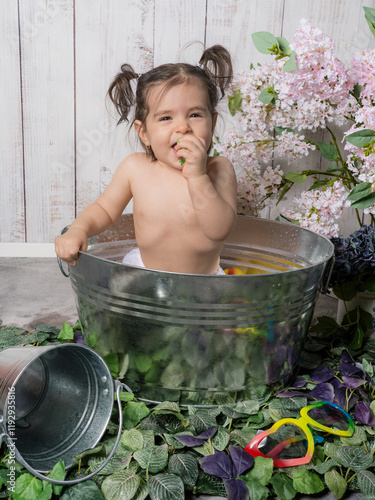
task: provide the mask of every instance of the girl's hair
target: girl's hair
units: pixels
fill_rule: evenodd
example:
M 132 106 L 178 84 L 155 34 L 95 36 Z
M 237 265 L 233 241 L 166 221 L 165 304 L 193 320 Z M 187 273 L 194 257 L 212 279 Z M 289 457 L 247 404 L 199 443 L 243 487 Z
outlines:
M 228 51 L 220 45 L 214 45 L 204 51 L 197 66 L 185 63 L 165 64 L 161 65 L 141 75 L 137 74 L 129 64 L 123 64 L 120 71 L 111 84 L 108 91 L 108 95 L 120 116 L 117 124 L 124 122 L 129 122 L 129 114 L 134 105 L 135 109 L 132 124 L 138 119 L 144 127 L 149 112 L 148 99 L 151 90 L 160 84 L 164 83 L 163 92 L 177 85 L 193 81 L 197 81 L 207 90 L 207 94 L 210 113 L 214 116 L 219 101 L 224 95 L 232 80 L 233 72 L 231 57 Z M 137 86 L 135 96 L 131 81 L 137 79 Z M 152 155 L 152 161 L 156 159 L 151 149 L 144 148 Z

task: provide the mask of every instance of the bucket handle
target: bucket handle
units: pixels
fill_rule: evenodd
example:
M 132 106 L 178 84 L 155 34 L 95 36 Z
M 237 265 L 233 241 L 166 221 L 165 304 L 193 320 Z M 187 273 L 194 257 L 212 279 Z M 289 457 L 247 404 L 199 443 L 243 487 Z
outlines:
M 320 293 L 324 294 L 327 293 L 328 288 L 329 284 L 332 274 L 334 266 L 335 260 L 334 254 L 329 261 L 324 274 L 322 282 L 320 288 Z
M 70 274 L 69 269 L 67 273 L 63 266 L 63 262 L 61 258 L 59 257 L 57 257 L 57 261 L 61 272 L 64 276 L 69 278 L 70 276 Z
M 119 443 L 121 436 L 123 421 L 122 406 L 121 408 L 120 394 L 125 386 L 127 390 L 127 386 L 116 380 L 115 382 L 117 399 L 119 411 L 119 430 L 113 447 L 106 459 L 100 467 L 93 472 L 86 476 L 75 480 L 66 480 L 62 481 L 53 479 L 40 473 L 31 467 L 20 455 L 11 437 L 6 433 L 0 434 L 0 447 L 3 440 L 16 451 L 15 457 L 17 461 L 33 475 L 44 481 L 59 485 L 73 485 L 87 480 L 93 477 L 108 464 L 109 461 L 112 457 Z M 0 424 L 2 420 L 2 417 L 0 417 Z

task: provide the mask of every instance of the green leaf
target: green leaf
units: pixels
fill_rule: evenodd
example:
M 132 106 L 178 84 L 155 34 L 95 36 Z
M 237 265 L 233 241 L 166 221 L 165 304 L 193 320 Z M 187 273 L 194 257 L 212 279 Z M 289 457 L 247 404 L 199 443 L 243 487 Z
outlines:
M 135 356 L 134 360 L 137 368 L 141 373 L 145 373 L 146 372 L 151 368 L 153 361 L 151 356 L 144 354 L 140 354 L 136 356 Z
M 211 475 L 206 473 L 199 469 L 199 477 L 195 488 L 196 488 L 197 493 L 208 495 L 217 495 L 225 497 L 227 496 L 224 484 L 221 478 Z
M 110 369 L 112 375 L 116 378 L 117 375 L 119 371 L 119 367 L 118 354 L 116 353 L 110 353 L 102 357 L 103 358 Z
M 121 442 L 128 448 L 133 451 L 135 451 L 139 450 L 143 448 L 144 440 L 143 435 L 139 430 L 135 429 L 131 429 L 129 430 L 125 430 L 122 435 L 121 438 Z
M 313 494 L 318 493 L 324 490 L 324 485 L 319 476 L 311 472 L 306 469 L 297 469 L 293 471 L 293 486 L 297 492 L 305 494 Z
M 366 196 L 371 193 L 371 183 L 367 182 L 361 182 L 361 183 L 355 186 L 351 191 L 347 197 L 347 199 L 352 200 L 358 200 Z
M 338 461 L 332 458 L 330 458 L 324 461 L 324 462 L 314 466 L 314 470 L 320 474 L 324 474 L 334 467 L 342 465 Z
M 170 457 L 168 465 L 168 469 L 170 473 L 178 475 L 182 480 L 184 484 L 190 488 L 194 487 L 197 481 L 198 477 L 198 464 L 196 458 L 192 454 L 186 453 L 180 453 L 178 454 L 174 454 Z
M 260 407 L 260 403 L 259 401 L 251 400 L 246 400 L 244 401 L 239 403 L 235 406 L 234 410 L 240 413 L 251 415 L 256 415 L 259 411 Z
M 265 486 L 260 484 L 256 479 L 249 477 L 245 476 L 239 476 L 238 479 L 241 479 L 246 485 L 249 491 L 249 498 L 251 499 L 262 500 L 266 500 L 269 496 L 270 493 L 268 488 Z
M 116 472 L 104 480 L 102 487 L 102 491 L 104 495 L 106 500 L 131 500 L 135 495 L 138 489 L 140 483 L 140 479 L 138 475 L 133 472 L 129 471 L 122 471 L 120 472 Z
M 291 50 L 288 41 L 283 37 L 276 37 L 280 50 L 287 55 L 289 55 L 291 54 Z
M 332 468 L 332 469 L 325 473 L 324 478 L 326 484 L 329 489 L 336 499 L 341 499 L 345 493 L 348 485 L 346 481 L 339 473 L 336 469 Z
M 357 471 L 357 477 L 358 485 L 362 494 L 369 500 L 375 500 L 375 476 L 371 471 L 366 470 L 364 471 Z
M 136 426 L 143 418 L 147 416 L 150 412 L 146 405 L 142 402 L 138 402 L 130 401 L 126 405 L 123 411 L 124 421 L 123 427 L 126 429 L 130 429 Z
M 208 410 L 200 410 L 190 417 L 190 424 L 195 428 L 197 435 L 203 432 L 212 426 L 216 425 L 216 419 L 214 415 Z
M 333 144 L 325 142 L 319 142 L 318 145 L 319 149 L 322 154 L 323 157 L 329 161 L 335 161 L 338 157 L 338 153 L 337 149 Z
M 354 281 L 349 281 L 336 285 L 333 286 L 333 291 L 337 298 L 338 298 L 345 301 L 350 301 L 356 296 L 357 292 L 358 281 L 356 280 L 352 280 Z
M 351 208 L 360 209 L 365 209 L 373 206 L 375 202 L 375 191 L 368 195 L 356 201 L 351 204 Z
M 304 183 L 306 180 L 306 174 L 295 172 L 287 172 L 284 177 L 288 180 L 294 183 Z
M 318 189 L 326 185 L 329 181 L 329 179 L 322 179 L 320 180 L 316 180 L 313 184 L 308 190 L 308 191 L 312 191 L 313 190 Z
M 283 69 L 284 72 L 291 72 L 296 70 L 297 68 L 296 59 L 296 55 L 295 51 L 292 51 L 290 55 L 289 60 L 284 64 Z
M 212 445 L 219 451 L 224 451 L 229 443 L 230 435 L 227 430 L 223 427 L 220 426 L 212 440 Z
M 272 34 L 264 31 L 259 31 L 261 32 L 256 32 L 252 34 L 252 39 L 255 46 L 258 51 L 264 54 L 270 54 L 272 48 L 276 46 L 278 47 L 279 43 L 276 37 Z
M 352 133 L 346 136 L 345 139 L 350 143 L 357 147 L 361 147 L 361 148 L 369 144 L 374 140 L 375 136 L 375 131 L 374 131 L 370 129 L 363 129 Z
M 274 126 L 274 129 L 278 135 L 281 135 L 282 131 L 283 133 L 284 131 L 293 133 L 295 136 L 295 131 L 292 129 L 288 127 L 286 127 Z
M 148 482 L 148 489 L 150 494 L 151 500 L 180 500 L 185 498 L 184 485 L 182 479 L 176 475 L 172 474 L 164 473 L 152 477 Z
M 51 483 L 43 482 L 37 478 L 28 473 L 26 473 L 18 477 L 15 482 L 15 488 L 12 496 L 14 500 L 49 500 L 52 496 L 52 487 Z
M 167 466 L 168 460 L 168 445 L 166 444 L 161 446 L 153 445 L 141 450 L 136 451 L 134 454 L 134 458 L 143 469 L 147 469 L 154 474 L 159 472 Z
M 123 451 L 117 450 L 104 468 L 97 472 L 98 475 L 109 475 L 122 470 L 127 467 L 131 459 L 132 455 L 132 451 Z M 92 471 L 96 470 L 106 461 L 106 457 L 93 456 L 87 461 Z
M 353 435 L 350 437 L 340 437 L 340 439 L 343 445 L 348 446 L 358 446 L 360 445 L 367 440 L 366 432 L 365 432 L 364 428 L 357 425 L 355 427 Z
M 177 403 L 173 402 L 163 401 L 165 402 L 162 402 L 155 407 L 153 411 L 156 412 L 159 410 L 168 410 L 172 412 L 176 412 L 179 413 L 180 411 L 180 409 Z
M 340 447 L 336 452 L 337 457 L 340 461 L 345 467 L 350 468 L 355 471 L 359 471 L 367 469 L 373 465 L 373 455 L 367 453 L 363 447 L 349 447 Z
M 273 470 L 273 459 L 260 456 L 256 456 L 254 460 L 254 465 L 252 469 L 244 476 L 247 478 L 254 479 L 264 486 L 268 485 L 272 476 Z
M 350 348 L 356 350 L 361 348 L 364 336 L 364 332 L 363 329 L 360 324 L 357 324 L 354 332 L 354 336 L 350 344 Z
M 337 322 L 332 317 L 328 316 L 321 316 L 317 318 L 317 323 L 313 325 L 310 329 L 311 332 L 318 333 L 322 334 L 323 336 L 325 335 L 334 334 L 339 328 L 339 326 Z
M 74 338 L 74 331 L 73 329 L 68 323 L 64 322 L 62 328 L 62 329 L 57 338 L 61 340 L 73 340 Z
M 363 7 L 363 8 L 365 12 L 365 17 L 368 23 L 371 32 L 375 37 L 375 9 L 368 7 Z
M 48 474 L 48 478 L 53 479 L 60 481 L 64 481 L 66 474 L 64 461 L 60 460 L 53 468 L 50 474 Z M 63 488 L 63 485 L 52 484 L 53 491 L 55 495 L 60 495 L 61 492 Z
M 358 287 L 358 291 L 362 292 L 363 291 L 368 291 L 375 292 L 375 274 L 371 274 L 363 277 Z
M 274 90 L 273 88 L 269 87 L 267 88 L 262 90 L 258 97 L 259 101 L 263 103 L 264 104 L 268 104 L 273 103 L 277 100 L 278 96 L 278 95 Z
M 104 497 L 99 488 L 94 481 L 88 480 L 81 483 L 79 483 L 65 490 L 63 494 L 60 498 L 60 500 L 104 500 Z
M 344 169 L 339 167 L 335 164 L 331 164 L 326 170 L 326 172 L 330 173 L 337 172 L 345 172 L 345 170 Z
M 240 90 L 235 90 L 232 95 L 228 97 L 228 107 L 231 114 L 233 116 L 235 115 L 237 111 L 241 110 L 242 102 L 242 94 Z
M 270 481 L 277 496 L 281 500 L 291 500 L 295 497 L 297 493 L 293 486 L 293 482 L 291 478 L 284 473 L 276 473 L 271 479 Z

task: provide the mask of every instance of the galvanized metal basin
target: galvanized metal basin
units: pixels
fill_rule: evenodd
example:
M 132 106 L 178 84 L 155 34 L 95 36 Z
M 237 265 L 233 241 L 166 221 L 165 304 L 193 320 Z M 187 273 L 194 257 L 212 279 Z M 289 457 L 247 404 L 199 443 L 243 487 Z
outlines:
M 70 266 L 70 280 L 76 295 L 77 306 L 86 344 L 96 350 L 110 365 L 115 375 L 122 380 L 141 398 L 157 401 L 176 400 L 183 404 L 217 404 L 257 396 L 261 397 L 271 386 L 283 383 L 293 371 L 312 317 L 317 296 L 327 280 L 333 258 L 333 246 L 329 240 L 315 233 L 291 224 L 250 217 L 239 217 L 236 225 L 224 247 L 221 258 L 222 268 L 237 267 L 250 274 L 233 276 L 194 275 L 163 272 L 121 264 L 122 257 L 136 245 L 132 215 L 123 215 L 113 227 L 90 240 L 87 253 L 81 254 L 77 266 Z

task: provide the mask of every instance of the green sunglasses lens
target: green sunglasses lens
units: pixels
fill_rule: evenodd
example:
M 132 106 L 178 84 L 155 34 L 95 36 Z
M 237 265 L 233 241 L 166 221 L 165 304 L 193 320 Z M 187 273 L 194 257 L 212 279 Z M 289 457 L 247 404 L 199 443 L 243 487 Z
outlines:
M 347 417 L 343 412 L 336 408 L 327 404 L 325 404 L 319 407 L 313 408 L 308 411 L 308 416 L 315 421 L 320 424 L 327 427 L 338 430 L 347 431 L 350 425 L 349 421 Z

